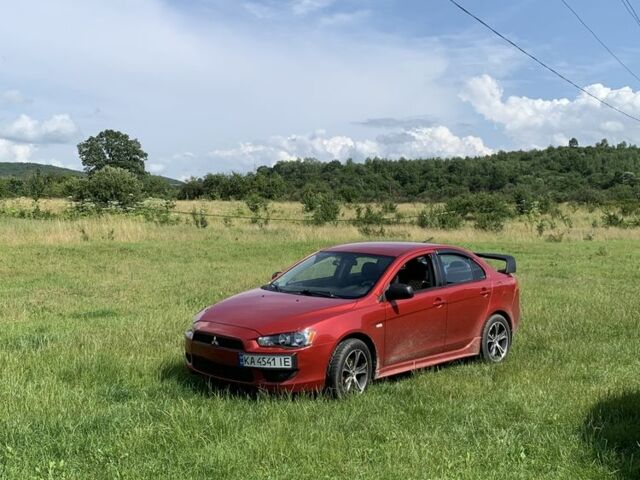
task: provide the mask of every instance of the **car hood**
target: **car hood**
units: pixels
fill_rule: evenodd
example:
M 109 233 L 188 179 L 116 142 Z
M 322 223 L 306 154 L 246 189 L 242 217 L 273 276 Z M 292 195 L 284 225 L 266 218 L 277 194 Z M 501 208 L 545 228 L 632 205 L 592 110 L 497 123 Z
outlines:
M 201 318 L 199 322 L 212 322 L 252 329 L 264 335 L 294 331 L 306 328 L 316 322 L 352 309 L 356 304 L 358 300 L 317 297 L 270 291 L 258 288 L 241 293 L 224 300 L 208 308 Z

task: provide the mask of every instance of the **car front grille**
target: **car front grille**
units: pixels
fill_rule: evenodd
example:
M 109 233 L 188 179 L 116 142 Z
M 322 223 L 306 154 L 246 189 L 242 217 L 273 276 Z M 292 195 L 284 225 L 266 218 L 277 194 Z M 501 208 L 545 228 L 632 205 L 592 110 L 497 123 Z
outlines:
M 218 347 L 231 349 L 238 350 L 244 350 L 243 342 L 239 339 L 221 336 L 201 331 L 195 331 L 193 337 L 193 341 L 215 346 Z
M 254 377 L 252 371 L 247 368 L 233 366 L 221 364 L 193 354 L 192 359 L 192 364 L 193 368 L 203 373 L 227 380 L 245 382 L 252 382 Z

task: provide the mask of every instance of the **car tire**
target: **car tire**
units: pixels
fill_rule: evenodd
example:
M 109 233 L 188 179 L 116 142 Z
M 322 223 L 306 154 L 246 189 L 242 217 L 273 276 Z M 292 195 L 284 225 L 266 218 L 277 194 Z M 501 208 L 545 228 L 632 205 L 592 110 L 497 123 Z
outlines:
M 347 339 L 339 344 L 335 350 L 329 363 L 327 379 L 327 384 L 328 390 L 335 398 L 343 398 L 349 395 L 357 393 L 362 393 L 365 391 L 372 379 L 373 367 L 371 353 L 367 345 L 362 341 L 358 339 Z
M 492 363 L 499 363 L 505 359 L 510 349 L 512 340 L 512 335 L 511 328 L 508 321 L 501 314 L 494 314 L 488 319 L 483 328 L 481 340 L 481 357 L 486 361 Z

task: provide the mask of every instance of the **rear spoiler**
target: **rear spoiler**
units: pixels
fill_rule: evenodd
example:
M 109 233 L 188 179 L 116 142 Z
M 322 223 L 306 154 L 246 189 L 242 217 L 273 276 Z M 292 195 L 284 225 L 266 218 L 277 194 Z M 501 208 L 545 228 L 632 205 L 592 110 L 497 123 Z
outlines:
M 516 272 L 516 262 L 514 256 L 492 253 L 474 253 L 479 257 L 489 259 L 497 260 L 506 262 L 505 268 L 498 270 L 499 272 L 507 274 L 511 274 Z

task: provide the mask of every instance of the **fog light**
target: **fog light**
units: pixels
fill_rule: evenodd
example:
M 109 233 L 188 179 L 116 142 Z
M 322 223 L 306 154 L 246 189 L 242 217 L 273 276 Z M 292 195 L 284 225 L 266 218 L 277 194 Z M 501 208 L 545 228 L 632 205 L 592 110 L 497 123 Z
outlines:
M 193 334 L 194 334 L 193 330 L 190 329 L 185 332 L 185 337 L 190 340 L 194 339 L 193 338 Z

